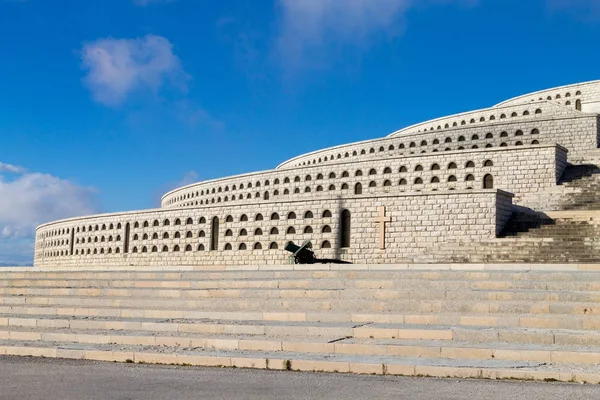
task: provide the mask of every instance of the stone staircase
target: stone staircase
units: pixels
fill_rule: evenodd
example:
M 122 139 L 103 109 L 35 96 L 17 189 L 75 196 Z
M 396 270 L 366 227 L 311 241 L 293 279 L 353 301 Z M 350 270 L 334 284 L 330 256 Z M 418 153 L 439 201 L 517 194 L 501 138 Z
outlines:
M 579 166 L 570 166 L 563 177 L 559 186 L 563 186 L 571 193 L 563 198 L 559 205 L 562 210 L 600 210 L 600 168 L 595 165 L 583 165 Z
M 585 154 L 578 159 L 572 160 L 570 165 L 565 169 L 558 185 L 543 192 L 524 196 L 516 200 L 518 204 L 535 210 L 544 211 L 577 210 L 600 210 L 600 149 L 596 149 Z
M 600 263 L 600 212 L 584 212 L 586 219 L 582 220 L 564 212 L 554 212 L 553 219 L 543 216 L 539 218 L 537 222 L 527 223 L 525 218 L 516 215 L 500 238 L 475 242 L 463 242 L 449 243 L 436 250 L 435 256 L 437 260 L 449 260 L 453 262 L 488 263 L 578 263 Z
M 484 265 L 290 266 L 220 270 L 158 271 L 0 271 L 0 354 L 150 363 L 419 376 L 530 379 L 600 383 L 600 274 L 580 270 L 576 265 L 547 267 L 538 271 L 524 271 L 536 266 L 516 265 Z M 600 265 L 586 267 L 600 270 Z
M 595 165 L 588 164 L 584 165 L 572 165 L 566 168 L 565 172 L 558 185 L 539 193 L 527 195 L 517 199 L 517 204 L 525 206 L 532 209 L 547 211 L 574 210 L 600 210 L 600 168 Z
M 582 165 L 589 164 L 596 165 L 600 166 L 600 148 L 592 149 L 585 152 L 581 152 L 576 156 L 569 156 L 569 162 L 574 165 Z
M 600 263 L 600 149 L 596 149 L 582 155 L 566 168 L 558 185 L 541 193 L 525 196 L 517 200 L 518 211 L 514 212 L 499 238 L 474 242 L 451 242 L 443 245 L 430 254 L 420 256 L 414 261 L 421 262 L 507 263 Z

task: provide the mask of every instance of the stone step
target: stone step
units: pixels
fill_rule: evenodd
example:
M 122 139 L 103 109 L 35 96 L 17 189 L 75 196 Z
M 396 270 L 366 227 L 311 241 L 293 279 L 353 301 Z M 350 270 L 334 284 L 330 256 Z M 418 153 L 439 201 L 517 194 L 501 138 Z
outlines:
M 540 246 L 532 245 L 524 245 L 512 246 L 508 244 L 496 243 L 486 243 L 488 244 L 477 246 L 471 246 L 467 249 L 453 248 L 446 249 L 446 255 L 448 251 L 460 254 L 459 251 L 471 250 L 472 253 L 487 254 L 499 253 L 512 251 L 516 255 L 526 255 L 530 253 L 541 258 L 561 257 L 580 256 L 583 258 L 591 257 L 598 257 L 597 253 L 598 251 L 597 246 L 586 246 L 586 244 L 565 246 L 559 245 L 555 246 L 549 245 Z
M 351 354 L 307 353 L 284 351 L 257 351 L 186 349 L 166 346 L 156 347 L 125 345 L 62 343 L 43 341 L 0 341 L 0 355 L 40 356 L 52 358 L 84 359 L 91 360 L 162 364 L 272 369 L 277 370 L 315 371 L 391 375 L 447 377 L 464 378 L 509 379 L 545 380 L 588 383 L 600 383 L 600 371 L 595 365 L 581 364 L 546 363 L 531 361 L 522 361 L 463 359 L 450 359 L 443 357 L 411 357 L 362 354 L 358 356 Z
M 95 318 L 6 315 L 0 318 L 0 331 L 6 332 L 26 329 L 30 331 L 45 331 L 49 329 L 61 329 L 68 332 L 79 331 L 85 333 L 89 331 L 137 331 L 158 333 L 187 334 L 219 334 L 282 337 L 292 336 L 313 337 L 330 337 L 337 341 L 340 337 L 351 338 L 406 339 L 450 340 L 464 342 L 483 343 L 493 342 L 583 346 L 600 346 L 600 334 L 581 330 L 508 327 L 492 327 L 436 325 L 400 323 L 357 323 L 341 321 L 296 321 L 230 320 L 161 319 L 149 318 L 125 318 L 93 317 Z
M 557 210 L 600 210 L 600 169 L 598 166 L 600 163 L 597 155 L 592 155 L 587 162 L 583 159 L 575 160 L 571 160 L 572 165 L 567 166 L 559 183 L 557 186 L 546 189 L 542 192 L 529 194 L 516 199 L 517 203 L 540 211 Z
M 595 271 L 600 271 L 600 265 L 560 264 L 454 264 L 443 263 L 439 264 L 412 264 L 408 270 L 406 264 L 378 265 L 363 269 L 354 269 L 358 267 L 353 265 L 345 270 L 327 270 L 328 266 L 316 265 L 314 270 L 235 271 L 225 272 L 184 272 L 180 271 L 168 272 L 118 272 L 97 272 L 93 271 L 79 272 L 2 272 L 0 267 L 0 280 L 18 280 L 54 279 L 63 281 L 80 280 L 103 280 L 107 282 L 117 280 L 157 280 L 178 281 L 263 280 L 318 279 L 338 279 L 351 280 L 370 279 L 393 280 L 399 279 L 448 280 L 519 280 L 552 281 L 575 280 L 585 281 L 592 280 L 600 280 Z M 470 242 L 455 242 L 462 246 L 470 245 Z M 449 270 L 455 266 L 459 270 Z
M 181 309 L 215 311 L 259 311 L 286 312 L 309 311 L 344 312 L 352 311 L 369 312 L 422 312 L 429 313 L 433 312 L 448 313 L 458 312 L 465 313 L 526 313 L 549 314 L 576 314 L 593 315 L 600 314 L 600 310 L 595 302 L 563 302 L 541 301 L 537 302 L 513 300 L 500 301 L 438 300 L 356 299 L 311 299 L 293 298 L 289 299 L 269 298 L 260 299 L 252 298 L 248 299 L 230 298 L 225 301 L 221 298 L 211 298 L 190 300 L 145 298 L 95 297 L 9 296 L 0 296 L 0 304 L 6 307 L 15 306 L 69 306 L 74 308 L 85 307 L 108 307 Z
M 492 256 L 497 255 L 513 255 L 512 259 L 508 258 L 497 262 L 512 262 L 520 261 L 524 258 L 529 262 L 575 262 L 582 261 L 595 262 L 599 256 L 599 248 L 584 245 L 580 246 L 573 245 L 568 247 L 560 246 L 511 246 L 507 244 L 485 244 L 487 245 L 476 246 L 460 249 L 455 248 L 446 250 L 445 255 L 459 255 L 471 254 L 475 256 L 487 255 Z M 490 259 L 485 262 L 496 262 Z
M 595 223 L 597 224 L 600 219 L 600 212 L 578 211 L 551 211 L 544 214 L 549 218 L 558 221 L 565 220 L 578 222 L 584 222 Z
M 587 258 L 579 257 L 575 254 L 564 254 L 560 256 L 554 256 L 550 255 L 546 256 L 542 256 L 535 253 L 530 253 L 522 254 L 516 253 L 512 254 L 508 252 L 496 252 L 498 253 L 481 251 L 480 253 L 475 253 L 471 256 L 473 262 L 478 262 L 511 263 L 516 261 L 521 262 L 532 262 L 536 261 L 557 262 L 557 261 L 564 262 L 574 262 L 586 260 L 591 262 L 595 262 L 597 258 Z M 452 255 L 457 260 L 464 260 L 464 253 Z
M 185 334 L 228 334 L 282 337 L 287 336 L 318 337 L 329 337 L 336 339 L 343 337 L 361 337 L 367 334 L 361 327 L 368 324 L 356 324 L 350 322 L 284 321 L 224 320 L 216 321 L 186 319 L 170 320 L 130 318 L 102 318 L 96 317 L 92 319 L 76 318 L 55 318 L 40 316 L 9 316 L 0 319 L 0 327 L 12 329 L 22 328 L 43 330 L 52 328 L 65 330 L 124 331 L 167 332 Z M 374 334 L 378 337 L 402 338 L 417 338 L 426 337 L 439 340 L 452 340 L 452 329 L 446 326 L 394 324 L 369 324 L 368 335 Z
M 270 289 L 256 288 L 234 289 L 174 289 L 130 288 L 126 289 L 104 288 L 56 288 L 14 287 L 4 288 L 0 287 L 0 297 L 18 297 L 26 296 L 35 297 L 70 297 L 95 298 L 99 297 L 106 299 L 113 297 L 134 299 L 139 298 L 166 299 L 209 299 L 213 298 L 224 299 L 304 299 L 321 300 L 328 299 L 335 300 L 339 299 L 392 300 L 458 300 L 462 301 L 473 300 L 552 302 L 560 302 L 564 303 L 577 302 L 600 303 L 600 293 L 595 292 L 554 290 L 514 290 L 510 289 L 502 290 L 473 289 L 461 288 L 453 290 L 445 288 L 440 290 L 429 287 L 405 289 L 358 288 L 310 289 Z
M 241 320 L 288 321 L 338 322 L 369 323 L 392 323 L 415 324 L 516 327 L 568 329 L 582 329 L 589 330 L 600 329 L 600 317 L 586 313 L 570 314 L 551 314 L 523 313 L 518 315 L 506 313 L 484 314 L 480 313 L 440 314 L 421 312 L 417 314 L 405 313 L 370 313 L 358 312 L 354 313 L 332 312 L 297 312 L 261 311 L 255 312 L 213 311 L 169 309 L 135 308 L 114 307 L 110 308 L 100 308 L 81 305 L 76 307 L 29 306 L 18 306 L 0 307 L 0 316 L 20 314 L 24 316 L 34 315 L 93 318 L 102 317 L 125 318 L 196 319 L 217 320 Z
M 307 338 L 303 336 L 274 337 L 267 335 L 260 337 L 247 337 L 242 335 L 212 334 L 213 335 L 135 331 L 93 331 L 45 329 L 23 329 L 0 330 L 0 342 L 53 342 L 75 344 L 92 344 L 99 345 L 108 344 L 153 347 L 166 347 L 186 349 L 196 349 L 236 351 L 260 351 L 310 353 L 322 353 L 332 355 L 369 355 L 434 358 L 518 361 L 525 360 L 550 363 L 600 364 L 600 347 L 588 346 L 504 343 L 500 342 L 476 343 L 461 341 L 443 341 L 427 338 L 353 338 L 328 336 Z
M 124 271 L 116 273 L 78 272 L 78 278 L 71 280 L 68 273 L 0 273 L 0 354 L 36 355 L 121 361 L 193 364 L 211 363 L 226 366 L 305 368 L 372 373 L 403 371 L 413 375 L 430 369 L 437 374 L 459 366 L 457 375 L 485 376 L 506 369 L 519 375 L 547 379 L 600 380 L 600 283 L 598 272 L 567 271 L 560 266 L 529 265 L 524 272 L 521 266 L 495 264 L 496 270 L 360 270 L 189 271 L 163 272 Z M 528 251 L 526 246 L 521 250 L 513 248 L 513 254 Z
M 60 289 L 140 289 L 198 289 L 209 290 L 232 289 L 249 289 L 253 288 L 264 289 L 328 289 L 332 290 L 343 289 L 394 289 L 399 290 L 409 288 L 413 290 L 522 290 L 545 291 L 588 291 L 593 292 L 600 291 L 600 279 L 595 283 L 590 276 L 590 281 L 563 281 L 503 280 L 431 280 L 419 279 L 385 280 L 362 279 L 346 280 L 333 279 L 279 280 L 203 281 L 134 281 L 130 280 L 112 281 L 98 281 L 82 280 L 76 281 L 34 280 L 28 281 L 24 280 L 0 281 L 0 288 L 34 288 L 45 289 L 49 288 Z
M 472 262 L 483 262 L 487 263 L 506 262 L 594 262 L 600 261 L 600 229 L 598 225 L 600 214 L 593 212 L 572 211 L 568 212 L 562 211 L 546 215 L 522 212 L 515 213 L 507 223 L 501 238 L 467 243 L 456 243 L 445 246 L 438 252 L 439 259 L 458 261 L 463 259 Z
M 315 270 L 229 271 L 165 271 L 75 272 L 73 280 L 68 272 L 0 272 L 0 353 L 120 361 L 216 365 L 292 369 L 320 369 L 369 373 L 444 374 L 504 377 L 505 370 L 516 376 L 544 379 L 600 381 L 600 273 L 576 271 L 583 268 L 597 269 L 597 265 L 516 265 L 484 264 L 494 270 L 449 270 L 450 264 L 413 270 L 404 268 L 329 270 L 319 265 Z M 536 238 L 489 241 L 489 248 L 497 246 L 497 256 L 528 254 L 531 246 L 539 244 L 539 251 L 567 248 L 568 240 L 558 240 L 554 238 Z M 570 234 L 568 229 L 547 228 L 539 231 Z M 463 246 L 478 257 L 479 246 Z M 459 254 L 461 249 L 446 248 L 447 254 Z

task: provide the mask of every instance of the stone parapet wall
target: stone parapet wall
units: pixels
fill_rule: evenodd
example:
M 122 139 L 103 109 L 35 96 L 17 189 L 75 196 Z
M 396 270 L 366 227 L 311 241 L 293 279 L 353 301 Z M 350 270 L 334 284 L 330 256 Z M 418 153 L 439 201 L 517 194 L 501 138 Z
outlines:
M 345 145 L 306 154 L 280 164 L 277 169 L 287 169 L 300 168 L 311 165 L 331 163 L 346 159 L 372 160 L 384 157 L 446 151 L 446 149 L 457 150 L 474 146 L 482 147 L 489 146 L 495 147 L 503 145 L 513 146 L 519 141 L 525 144 L 530 144 L 535 140 L 542 144 L 559 144 L 565 147 L 573 154 L 578 154 L 587 150 L 598 147 L 597 128 L 597 115 L 584 114 L 577 111 L 571 111 L 568 116 L 555 117 L 547 116 L 521 120 L 511 119 L 490 123 L 470 125 L 438 131 L 438 130 L 412 134 Z M 535 128 L 539 133 L 535 138 L 527 137 Z M 519 131 L 523 131 L 525 137 L 516 139 L 515 134 Z M 479 139 L 472 141 L 473 135 L 477 135 Z M 459 142 L 460 137 L 464 137 L 464 142 Z
M 169 208 L 223 203 L 250 204 L 276 199 L 281 200 L 327 198 L 333 194 L 348 198 L 354 196 L 356 184 L 361 183 L 361 193 L 379 194 L 456 189 L 482 189 L 485 175 L 492 175 L 494 182 L 493 187 L 514 193 L 518 198 L 529 193 L 534 193 L 555 185 L 566 164 L 566 149 L 556 145 L 548 146 L 528 146 L 498 147 L 493 148 L 419 154 L 382 158 L 368 162 L 347 160 L 326 165 L 307 166 L 299 170 L 277 170 L 191 185 L 171 192 L 163 198 L 163 208 Z M 538 137 L 530 134 L 515 139 Z
M 555 166 L 554 170 L 555 176 L 555 183 L 558 184 L 565 170 L 569 164 L 568 159 L 568 155 L 566 151 L 555 151 Z
M 499 192 L 496 202 L 496 236 L 500 235 L 513 213 L 514 209 L 513 200 L 512 196 L 505 192 Z
M 575 105 L 570 102 L 566 105 L 553 101 L 546 101 L 544 100 L 500 107 L 489 108 L 462 113 L 443 117 L 423 122 L 401 129 L 387 136 L 390 137 L 405 136 L 417 133 L 454 129 L 460 129 L 465 127 L 474 125 L 478 126 L 487 125 L 505 122 L 507 120 L 514 122 L 520 122 L 549 117 L 555 118 L 560 117 L 568 117 L 576 114 L 575 109 Z
M 553 101 L 564 103 L 570 100 L 574 104 L 577 98 L 585 102 L 600 100 L 600 80 L 576 84 L 563 86 L 535 92 L 519 96 L 502 102 L 495 106 L 494 108 L 510 106 L 529 103 L 542 100 Z
M 600 146 L 600 116 L 596 116 L 596 120 L 595 124 L 597 136 L 596 134 L 596 141 L 597 145 L 596 148 Z
M 494 237 L 502 228 L 505 210 L 513 195 L 495 190 L 472 190 L 434 193 L 420 193 L 385 195 L 364 195 L 346 199 L 334 197 L 304 201 L 273 201 L 251 205 L 229 205 L 207 206 L 184 209 L 161 209 L 75 218 L 43 225 L 36 230 L 35 265 L 39 267 L 97 265 L 153 265 L 278 264 L 287 262 L 289 254 L 282 249 L 289 240 L 299 243 L 310 239 L 320 257 L 330 258 L 338 256 L 356 263 L 392 263 L 410 260 L 416 254 L 434 248 L 436 244 L 452 239 L 475 240 Z M 341 238 L 340 217 L 344 209 L 350 211 L 350 247 L 339 249 Z M 379 249 L 379 223 L 374 222 L 381 206 L 385 206 L 385 216 L 392 219 L 385 226 L 385 249 Z M 213 220 L 216 216 L 218 223 L 215 250 L 210 250 L 213 239 Z

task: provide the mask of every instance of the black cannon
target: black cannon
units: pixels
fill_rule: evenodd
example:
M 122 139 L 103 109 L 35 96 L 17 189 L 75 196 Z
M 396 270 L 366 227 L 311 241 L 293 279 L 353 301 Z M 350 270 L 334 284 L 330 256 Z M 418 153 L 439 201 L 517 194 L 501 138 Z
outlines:
M 315 254 L 312 250 L 312 245 L 310 241 L 306 241 L 300 247 L 292 242 L 290 242 L 286 245 L 285 250 L 291 253 L 293 253 L 294 261 L 295 264 L 316 264 L 314 263 L 326 264 L 330 263 L 337 264 L 352 264 L 348 262 L 337 259 L 318 259 Z

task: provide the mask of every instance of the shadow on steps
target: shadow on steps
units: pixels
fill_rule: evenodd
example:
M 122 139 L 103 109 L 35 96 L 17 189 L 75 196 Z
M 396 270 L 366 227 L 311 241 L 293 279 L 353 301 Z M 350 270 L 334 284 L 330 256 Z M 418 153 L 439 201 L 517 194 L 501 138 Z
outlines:
M 510 218 L 507 222 L 501 233 L 498 237 L 501 238 L 517 236 L 520 233 L 528 232 L 529 230 L 538 229 L 545 225 L 555 225 L 555 221 L 542 212 L 537 212 L 528 208 L 517 206 Z
M 586 177 L 590 177 L 594 175 L 600 174 L 600 168 L 596 165 L 592 164 L 572 165 L 571 164 L 566 167 L 560 180 L 559 184 L 569 183 Z

